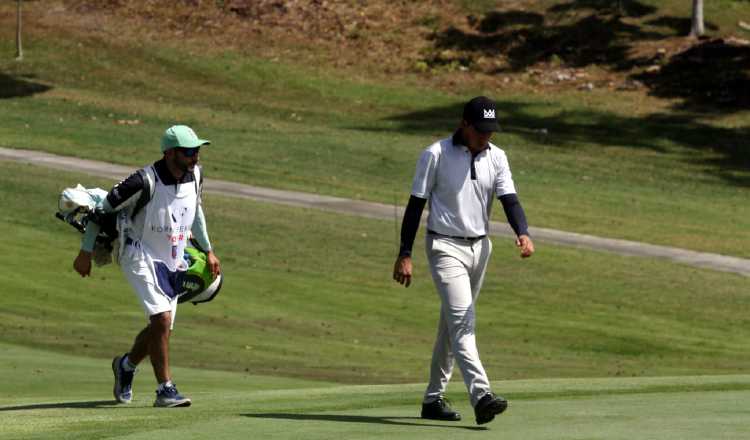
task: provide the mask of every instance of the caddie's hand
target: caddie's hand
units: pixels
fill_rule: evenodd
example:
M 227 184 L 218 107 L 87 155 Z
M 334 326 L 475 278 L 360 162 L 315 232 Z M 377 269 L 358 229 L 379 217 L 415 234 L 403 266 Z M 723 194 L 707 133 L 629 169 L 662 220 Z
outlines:
M 520 248 L 521 252 L 521 258 L 527 258 L 531 256 L 534 252 L 534 245 L 531 239 L 528 235 L 520 235 L 516 240 L 516 246 Z
M 206 261 L 214 279 L 219 275 L 221 271 L 220 264 L 219 260 L 211 250 L 206 255 Z
M 81 250 L 78 255 L 75 259 L 73 265 L 75 271 L 79 273 L 83 277 L 90 276 L 91 272 L 91 260 L 92 256 L 91 252 L 88 252 Z
M 396 261 L 394 267 L 393 275 L 393 279 L 406 287 L 410 286 L 412 274 L 412 262 L 410 256 L 399 256 Z

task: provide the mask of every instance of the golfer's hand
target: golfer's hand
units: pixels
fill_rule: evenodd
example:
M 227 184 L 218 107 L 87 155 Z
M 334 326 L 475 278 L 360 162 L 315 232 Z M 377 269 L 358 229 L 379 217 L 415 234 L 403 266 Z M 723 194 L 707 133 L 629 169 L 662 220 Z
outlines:
M 528 235 L 520 235 L 516 240 L 516 246 L 520 248 L 521 252 L 521 258 L 527 258 L 531 256 L 534 252 L 534 245 L 531 239 Z
M 91 260 L 92 256 L 91 252 L 88 252 L 81 250 L 78 255 L 75 259 L 73 265 L 75 271 L 79 273 L 83 277 L 90 276 L 91 272 Z
M 410 286 L 412 274 L 412 262 L 410 256 L 399 256 L 396 261 L 394 267 L 393 275 L 393 279 L 406 287 Z
M 219 260 L 211 250 L 206 255 L 207 259 L 206 262 L 212 274 L 213 280 L 219 275 L 221 271 L 220 264 Z

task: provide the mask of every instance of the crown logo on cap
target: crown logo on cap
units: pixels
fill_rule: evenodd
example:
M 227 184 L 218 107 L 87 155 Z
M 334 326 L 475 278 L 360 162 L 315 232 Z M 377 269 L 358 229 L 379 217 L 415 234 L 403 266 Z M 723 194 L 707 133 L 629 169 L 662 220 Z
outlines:
M 495 111 L 494 109 L 490 109 L 488 110 L 483 110 L 483 114 L 485 119 L 495 119 Z

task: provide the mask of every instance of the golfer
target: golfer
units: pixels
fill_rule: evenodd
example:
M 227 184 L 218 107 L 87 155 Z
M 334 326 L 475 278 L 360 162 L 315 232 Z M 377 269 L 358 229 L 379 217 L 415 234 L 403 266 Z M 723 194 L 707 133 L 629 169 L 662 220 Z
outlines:
M 488 423 L 509 406 L 505 399 L 492 393 L 489 380 L 479 357 L 475 334 L 475 307 L 493 245 L 488 237 L 490 213 L 494 197 L 499 198 L 509 222 L 517 237 L 516 242 L 523 258 L 530 257 L 535 249 L 528 232 L 525 215 L 517 196 L 505 152 L 489 142 L 493 133 L 499 129 L 495 102 L 482 96 L 471 99 L 465 106 L 459 128 L 452 136 L 434 143 L 424 151 L 418 161 L 409 201 L 403 218 L 400 250 L 394 266 L 393 279 L 408 288 L 412 277 L 412 248 L 425 204 L 429 200 L 426 242 L 426 253 L 435 286 L 441 299 L 441 309 L 437 335 L 432 357 L 429 382 L 423 400 L 421 415 L 424 419 L 461 420 L 460 415 L 447 404 L 444 393 L 451 376 L 455 358 L 463 376 L 475 414 L 477 424 Z
M 114 397 L 119 403 L 131 403 L 133 395 L 132 384 L 137 365 L 148 355 L 158 383 L 154 406 L 161 407 L 189 406 L 192 400 L 180 394 L 172 380 L 169 365 L 169 340 L 173 327 L 178 300 L 177 296 L 182 292 L 182 276 L 188 267 L 183 255 L 190 232 L 206 253 L 207 263 L 214 278 L 220 273 L 220 262 L 214 254 L 208 235 L 201 203 L 202 175 L 198 164 L 200 147 L 211 143 L 199 138 L 189 126 L 177 125 L 166 130 L 161 140 L 162 158 L 151 165 L 137 171 L 112 188 L 95 212 L 103 220 L 104 216 L 116 214 L 121 246 L 119 260 L 122 270 L 135 292 L 148 317 L 148 324 L 136 337 L 130 352 L 113 359 L 112 368 L 115 380 Z M 83 277 L 90 275 L 92 250 L 100 228 L 95 217 L 87 226 L 80 251 L 74 262 L 74 269 Z

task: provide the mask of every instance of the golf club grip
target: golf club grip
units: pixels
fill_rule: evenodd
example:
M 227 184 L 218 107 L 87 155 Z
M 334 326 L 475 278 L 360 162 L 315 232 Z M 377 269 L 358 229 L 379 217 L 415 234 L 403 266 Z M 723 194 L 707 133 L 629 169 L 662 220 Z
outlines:
M 73 220 L 69 221 L 59 212 L 55 213 L 56 218 L 60 219 L 60 220 L 69 224 L 76 228 L 79 232 L 84 233 L 85 233 L 85 227 L 80 222 Z

